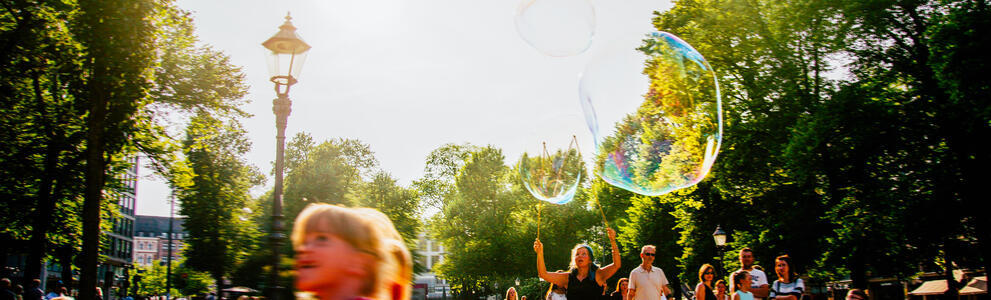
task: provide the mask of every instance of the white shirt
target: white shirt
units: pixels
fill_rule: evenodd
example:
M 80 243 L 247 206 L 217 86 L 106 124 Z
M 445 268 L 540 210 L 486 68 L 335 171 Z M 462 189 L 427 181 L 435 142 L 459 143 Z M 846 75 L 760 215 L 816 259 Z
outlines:
M 629 289 L 636 289 L 635 295 L 633 300 L 662 300 L 662 287 L 668 285 L 669 283 L 664 273 L 660 268 L 652 266 L 649 272 L 641 265 L 631 271 L 629 278 Z
M 751 289 L 755 289 L 760 287 L 762 285 L 769 285 L 766 274 L 762 271 L 757 269 L 751 269 L 750 273 L 751 279 Z

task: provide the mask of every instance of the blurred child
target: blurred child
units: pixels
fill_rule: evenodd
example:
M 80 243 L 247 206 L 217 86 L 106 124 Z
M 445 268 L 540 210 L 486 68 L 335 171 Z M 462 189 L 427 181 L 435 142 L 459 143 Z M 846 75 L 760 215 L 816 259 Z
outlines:
M 321 300 L 340 300 L 359 299 L 375 296 L 381 283 L 379 265 L 383 259 L 383 235 L 376 219 L 368 217 L 358 209 L 326 204 L 310 204 L 297 216 L 291 237 L 296 256 L 296 289 L 313 293 Z

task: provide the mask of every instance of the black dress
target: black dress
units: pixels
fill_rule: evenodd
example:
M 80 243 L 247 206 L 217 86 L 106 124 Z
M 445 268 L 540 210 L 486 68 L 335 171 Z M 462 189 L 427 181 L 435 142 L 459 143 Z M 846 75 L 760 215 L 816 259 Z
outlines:
M 578 280 L 578 270 L 575 269 L 570 272 L 568 279 L 567 293 L 566 294 L 568 300 L 600 300 L 603 292 L 602 287 L 598 285 L 595 279 L 595 276 L 598 266 L 592 264 L 588 272 L 588 276 L 582 280 Z
M 700 284 L 703 286 L 704 290 L 705 300 L 716 300 L 716 297 L 712 289 L 706 285 L 704 284 Z M 697 295 L 696 298 L 697 299 L 698 299 Z

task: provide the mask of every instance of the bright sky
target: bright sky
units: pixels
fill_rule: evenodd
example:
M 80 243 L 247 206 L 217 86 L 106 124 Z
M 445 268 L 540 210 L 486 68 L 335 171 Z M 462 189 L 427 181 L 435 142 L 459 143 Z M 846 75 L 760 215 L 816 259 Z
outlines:
M 229 55 L 234 65 L 242 66 L 251 87 L 247 98 L 253 101 L 245 109 L 255 116 L 243 121 L 254 147 L 246 158 L 266 174 L 275 158 L 275 126 L 271 100 L 275 97 L 261 43 L 277 32 L 288 10 L 299 35 L 312 46 L 299 79 L 289 95 L 293 104 L 287 130 L 287 138 L 303 131 L 311 133 L 318 142 L 339 137 L 358 139 L 371 146 L 382 168 L 405 186 L 422 175 L 428 153 L 446 143 L 492 145 L 502 148 L 508 164 L 515 164 L 525 147 L 539 143 L 541 133 L 567 140 L 577 133 L 582 152 L 589 156 L 594 145 L 582 118 L 577 82 L 586 65 L 617 45 L 635 45 L 651 29 L 652 11 L 671 8 L 668 0 L 592 0 L 595 11 L 595 37 L 588 51 L 569 57 L 548 57 L 522 40 L 513 21 L 520 0 L 282 0 L 178 0 L 178 6 L 192 13 L 200 40 Z M 144 169 L 138 189 L 137 214 L 167 216 L 169 189 L 161 180 L 149 177 L 150 172 Z M 272 187 L 271 177 L 266 185 L 255 190 L 256 195 Z M 554 127 L 568 132 L 552 131 Z

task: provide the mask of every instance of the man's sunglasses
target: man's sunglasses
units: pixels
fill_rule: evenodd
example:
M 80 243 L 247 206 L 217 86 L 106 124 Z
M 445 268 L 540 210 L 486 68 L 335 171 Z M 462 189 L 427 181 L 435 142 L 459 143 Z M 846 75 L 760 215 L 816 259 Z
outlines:
M 643 253 L 643 255 L 653 257 L 655 256 L 655 253 Z

